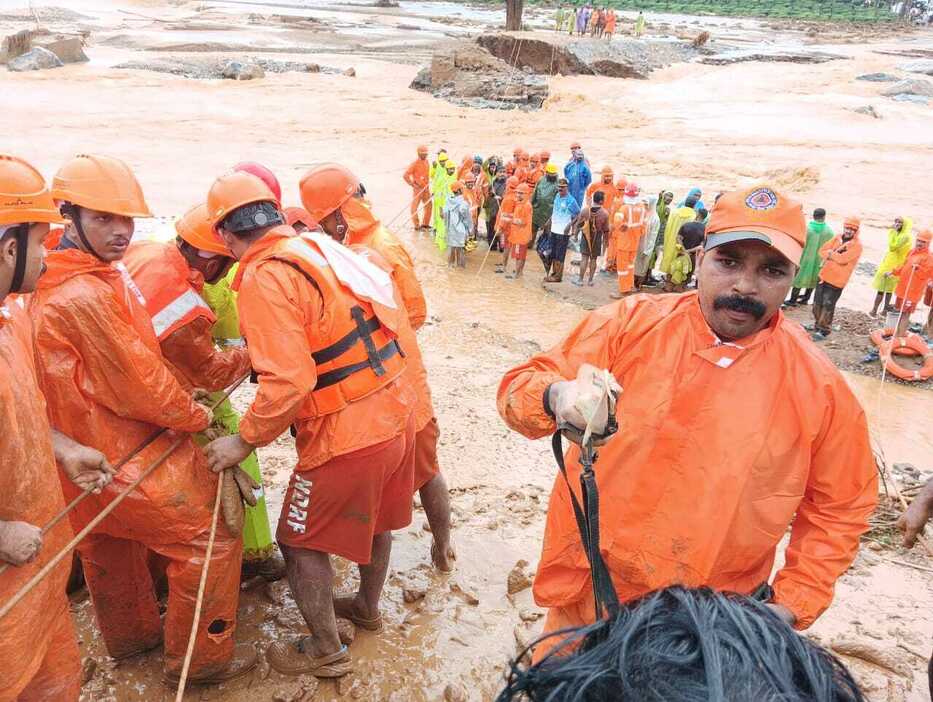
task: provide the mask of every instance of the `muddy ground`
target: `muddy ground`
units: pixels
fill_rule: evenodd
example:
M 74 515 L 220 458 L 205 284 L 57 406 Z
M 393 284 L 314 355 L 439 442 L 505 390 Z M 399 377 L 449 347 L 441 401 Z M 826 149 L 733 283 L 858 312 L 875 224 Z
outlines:
M 412 249 L 432 315 L 420 335 L 442 429 L 440 461 L 451 487 L 459 562 L 453 575 L 436 575 L 428 565 L 430 537 L 420 508 L 411 527 L 396 534 L 382 635 L 359 632 L 352 648 L 357 670 L 343 682 L 321 684 L 313 699 L 438 700 L 461 689 L 470 700 L 489 700 L 500 685 L 505 661 L 541 627 L 529 590 L 507 594 L 508 576 L 520 559 L 536 565 L 547 498 L 555 472 L 547 442 L 529 442 L 506 430 L 495 410 L 495 389 L 504 370 L 556 342 L 587 310 L 608 300 L 610 279 L 585 292 L 567 283 L 547 292 L 540 285 L 540 263 L 530 260 L 523 282 L 505 281 L 481 264 L 484 245 L 470 255 L 467 271 L 448 271 L 434 245 L 407 225 L 407 190 L 399 176 L 421 141 L 460 154 L 548 148 L 561 163 L 571 140 L 581 139 L 595 168 L 607 162 L 651 192 L 701 185 L 708 194 L 766 177 L 801 197 L 807 209 L 824 206 L 834 227 L 849 213 L 862 217 L 866 262 L 878 262 L 890 220 L 905 213 L 925 226 L 933 225 L 933 208 L 924 189 L 933 152 L 930 107 L 882 99 L 879 86 L 854 81 L 856 75 L 877 71 L 896 73 L 906 58 L 889 52 L 922 51 L 933 47 L 933 36 L 919 32 L 893 38 L 880 30 L 800 26 L 711 17 L 701 20 L 716 41 L 752 47 L 801 47 L 846 55 L 845 59 L 812 66 L 754 62 L 725 66 L 673 62 L 641 81 L 572 75 L 548 78 L 550 95 L 540 112 L 510 113 L 453 106 L 407 87 L 436 49 L 498 27 L 502 12 L 448 3 L 402 2 L 398 10 L 304 2 L 305 8 L 226 2 L 65 2 L 70 11 L 38 9 L 54 31 L 88 31 L 88 63 L 31 74 L 2 74 L 13 101 L 0 115 L 5 150 L 22 154 L 50 176 L 63 160 L 80 151 L 111 153 L 131 163 L 159 220 L 140 223 L 140 236 L 171 236 L 171 218 L 203 198 L 213 178 L 241 159 L 267 162 L 284 182 L 286 204 L 297 204 L 296 180 L 310 163 L 337 158 L 362 174 L 377 211 Z M 835 602 L 809 633 L 828 645 L 854 639 L 888 655 L 889 669 L 845 656 L 873 702 L 925 700 L 923 670 L 933 636 L 933 559 L 898 547 L 886 510 L 854 566 L 839 582 Z M 871 276 L 857 274 L 841 299 L 840 330 L 825 346 L 864 403 L 876 444 L 902 488 L 933 471 L 932 395 L 920 388 L 879 382 L 879 365 L 853 364 L 866 350 Z M 84 656 L 97 662 L 83 700 L 171 700 L 161 682 L 159 652 L 114 666 L 103 651 L 88 602 L 75 602 Z M 313 63 L 357 74 L 287 72 L 248 82 L 200 80 L 114 66 L 129 61 L 216 60 L 244 56 Z M 243 592 L 238 638 L 264 648 L 276 638 L 298 635 L 304 625 L 282 585 Z M 297 684 L 264 667 L 230 686 L 190 690 L 185 699 L 301 700 Z M 260 452 L 274 520 L 294 458 L 294 449 L 287 435 Z M 694 35 L 701 29 L 693 18 L 649 17 L 652 39 Z M 23 29 L 22 15 L 0 14 L 0 31 Z M 538 32 L 547 27 L 547 11 L 536 9 L 529 19 Z M 342 591 L 353 588 L 353 570 L 342 563 Z M 894 463 L 911 463 L 923 472 L 894 471 Z M 250 402 L 249 388 L 234 398 L 241 409 Z M 882 119 L 853 112 L 872 104 Z

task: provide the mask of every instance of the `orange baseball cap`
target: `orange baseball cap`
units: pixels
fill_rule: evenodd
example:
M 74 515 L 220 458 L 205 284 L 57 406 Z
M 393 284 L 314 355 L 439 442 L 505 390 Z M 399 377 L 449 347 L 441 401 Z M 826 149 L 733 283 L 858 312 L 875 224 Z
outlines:
M 802 205 L 765 184 L 757 185 L 745 190 L 724 193 L 714 207 L 707 224 L 705 249 L 708 250 L 727 243 L 744 240 L 759 240 L 773 247 L 795 265 L 799 264 L 806 238 L 806 225 Z
M 933 239 L 933 232 L 927 230 L 919 232 L 916 236 L 916 241 L 924 241 L 928 243 Z

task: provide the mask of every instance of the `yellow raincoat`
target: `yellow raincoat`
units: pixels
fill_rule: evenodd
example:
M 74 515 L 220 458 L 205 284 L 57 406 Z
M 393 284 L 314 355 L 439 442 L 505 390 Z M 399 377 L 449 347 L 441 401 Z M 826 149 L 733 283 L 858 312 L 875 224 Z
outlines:
M 686 223 L 696 219 L 696 210 L 691 207 L 682 206 L 671 210 L 666 226 L 664 236 L 664 245 L 662 258 L 660 268 L 663 273 L 670 274 L 672 264 L 676 255 L 677 235 L 681 226 Z
M 889 228 L 888 235 L 888 246 L 886 254 L 879 265 L 873 281 L 873 286 L 876 291 L 884 293 L 893 293 L 897 286 L 898 280 L 897 276 L 884 277 L 886 273 L 893 271 L 901 266 L 909 254 L 913 244 L 913 239 L 911 232 L 913 223 L 912 219 L 904 217 L 901 232 Z

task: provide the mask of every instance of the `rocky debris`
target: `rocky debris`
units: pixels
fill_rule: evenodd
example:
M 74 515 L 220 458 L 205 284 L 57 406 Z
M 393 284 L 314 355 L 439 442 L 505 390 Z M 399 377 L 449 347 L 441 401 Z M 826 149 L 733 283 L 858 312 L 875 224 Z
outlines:
M 697 52 L 686 43 L 658 42 L 629 43 L 625 42 L 583 42 L 563 43 L 559 41 L 516 37 L 509 34 L 484 34 L 477 38 L 476 42 L 494 56 L 518 68 L 545 75 L 600 75 L 612 77 L 645 79 L 656 68 L 662 67 L 675 61 L 690 58 Z
M 343 75 L 347 76 L 348 77 L 356 77 L 356 73 L 355 68 L 351 67 L 343 71 Z
M 453 582 L 450 585 L 451 592 L 458 594 L 463 598 L 466 603 L 472 606 L 476 606 L 480 604 L 480 600 L 475 593 L 462 587 L 459 583 Z
M 507 585 L 508 595 L 514 595 L 532 586 L 533 579 L 526 571 L 529 564 L 526 560 L 519 560 L 510 572 L 508 576 Z
M 859 114 L 870 116 L 876 119 L 882 119 L 882 117 L 872 105 L 866 105 L 854 109 L 853 111 Z
M 29 51 L 7 62 L 8 71 L 21 72 L 50 69 L 64 66 L 62 61 L 52 52 L 47 49 L 40 47 L 35 47 Z
M 224 69 L 229 62 L 197 57 L 187 59 L 167 59 L 135 60 L 115 65 L 117 69 L 145 70 L 169 74 L 192 79 L 224 79 Z M 292 72 L 342 74 L 341 69 L 323 67 L 315 63 L 284 61 L 263 58 L 247 59 L 266 73 L 281 73 Z
M 378 0 L 374 3 L 374 7 L 385 8 L 399 8 L 399 3 L 395 0 Z
M 536 610 L 528 609 L 522 609 L 519 614 L 519 618 L 524 622 L 528 622 L 529 623 L 537 621 L 544 617 L 544 613 Z
M 892 471 L 898 475 L 907 476 L 914 481 L 920 481 L 922 478 L 922 473 L 917 467 L 910 463 L 902 462 L 892 464 Z
M 512 68 L 488 53 L 469 45 L 437 53 L 433 56 L 430 66 L 421 70 L 409 86 L 413 89 L 429 93 L 458 105 L 496 109 L 539 109 L 548 95 L 547 83 L 542 76 L 530 75 Z
M 265 72 L 259 64 L 252 61 L 229 60 L 225 63 L 221 70 L 222 77 L 226 79 L 241 80 L 247 80 L 260 79 L 265 77 Z
M 427 593 L 427 589 L 420 587 L 408 587 L 403 589 L 402 593 L 404 602 L 409 603 L 410 604 L 425 598 Z
M 32 42 L 35 32 L 29 29 L 25 29 L 5 37 L 0 45 L 0 62 L 4 63 L 29 51 L 32 47 Z
M 933 97 L 933 81 L 923 79 L 909 78 L 896 83 L 882 91 L 881 95 L 892 97 L 903 95 L 914 95 L 928 97 Z
M 913 675 L 912 666 L 904 660 L 903 655 L 895 647 L 882 647 L 865 641 L 841 638 L 831 643 L 831 649 L 837 653 L 859 659 L 890 671 L 898 675 L 909 678 Z
M 33 45 L 44 48 L 52 52 L 65 64 L 80 63 L 88 62 L 90 60 L 84 52 L 84 42 L 83 38 L 75 36 L 71 37 L 67 37 L 60 35 L 56 37 L 46 38 L 33 38 Z
M 469 699 L 465 688 L 462 685 L 453 683 L 446 686 L 443 694 L 444 702 L 465 702 Z
M 273 702 L 307 702 L 313 698 L 320 684 L 317 679 L 309 675 L 303 675 L 298 678 L 281 685 L 273 691 L 271 698 Z
M 337 617 L 336 621 L 339 640 L 345 645 L 349 646 L 355 640 L 356 626 L 351 620 Z
M 897 82 L 901 80 L 901 78 L 892 74 L 880 72 L 858 75 L 855 80 L 873 82 Z
M 904 102 L 908 102 L 923 105 L 929 104 L 930 100 L 925 96 L 910 94 L 899 94 L 892 97 L 893 101 Z
M 522 626 L 517 626 L 513 629 L 513 633 L 516 643 L 516 655 L 519 656 L 523 654 L 526 654 L 531 645 L 535 640 L 530 631 Z
M 804 50 L 796 51 L 776 49 L 772 50 L 746 49 L 741 49 L 719 53 L 699 58 L 700 63 L 711 65 L 729 65 L 737 63 L 754 61 L 761 62 L 785 62 L 803 64 L 820 64 L 835 60 L 840 60 L 848 58 L 842 55 L 824 52 Z
M 710 33 L 707 31 L 703 31 L 695 38 L 691 42 L 693 47 L 698 49 L 708 43 L 710 39 Z
M 915 73 L 921 73 L 926 75 L 933 76 L 933 59 L 923 59 L 899 65 L 898 69 L 903 71 Z

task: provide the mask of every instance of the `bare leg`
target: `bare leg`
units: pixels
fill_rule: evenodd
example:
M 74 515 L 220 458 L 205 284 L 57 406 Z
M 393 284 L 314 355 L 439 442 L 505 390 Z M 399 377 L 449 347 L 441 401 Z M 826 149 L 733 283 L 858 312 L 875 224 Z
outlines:
M 519 279 L 522 275 L 523 269 L 525 264 L 525 260 L 519 258 L 516 262 L 516 268 L 515 277 Z
M 579 266 L 579 275 L 578 284 L 583 286 L 586 271 L 589 266 L 590 257 L 581 254 L 581 258 Z
M 354 602 L 354 610 L 366 618 L 372 619 L 379 616 L 379 602 L 387 575 L 392 546 L 392 532 L 383 532 L 373 537 L 371 561 L 368 565 L 359 565 L 360 581 L 360 587 Z
M 882 309 L 884 313 L 891 311 L 891 303 L 892 293 L 884 293 L 884 301 Z
M 450 500 L 447 484 L 442 474 L 439 473 L 419 489 L 420 499 L 433 535 L 432 559 L 439 570 L 447 572 L 453 569 L 452 562 L 456 557 L 451 545 Z
M 280 544 L 280 548 L 285 556 L 287 577 L 292 594 L 310 630 L 310 652 L 312 656 L 319 657 L 339 651 L 342 645 L 339 639 L 333 605 L 333 582 L 334 576 L 329 555 L 318 551 L 290 547 Z
M 884 295 L 882 292 L 877 292 L 875 297 L 871 311 L 869 316 L 875 317 L 878 313 L 878 309 L 883 299 Z
M 907 336 L 908 330 L 910 323 L 910 314 L 905 308 L 901 313 L 898 323 L 895 336 L 898 338 L 903 338 Z
M 597 266 L 597 259 L 594 257 L 589 260 L 588 284 L 592 285 Z

